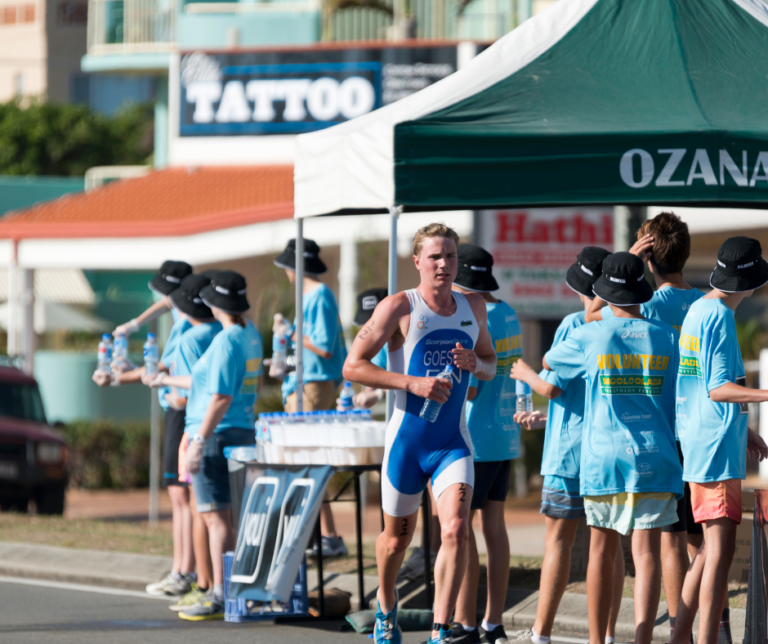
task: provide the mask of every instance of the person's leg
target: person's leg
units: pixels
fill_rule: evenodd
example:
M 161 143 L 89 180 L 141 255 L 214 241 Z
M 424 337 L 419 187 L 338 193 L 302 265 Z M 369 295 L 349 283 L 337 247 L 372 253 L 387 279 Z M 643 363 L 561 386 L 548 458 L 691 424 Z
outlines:
M 606 602 L 604 598 L 613 597 L 614 573 L 616 554 L 620 546 L 620 534 L 612 529 L 590 526 L 590 533 L 591 538 L 587 574 L 587 596 L 588 606 L 589 640 L 590 644 L 604 644 L 606 635 L 610 611 L 610 603 Z
M 440 519 L 442 544 L 436 560 L 435 569 L 435 593 L 434 622 L 440 624 L 449 624 L 456 602 L 462 578 L 466 570 L 468 534 L 469 530 L 468 521 L 473 490 L 471 486 L 465 483 L 454 483 L 445 489 L 438 497 L 438 514 Z M 432 631 L 432 638 L 439 637 L 439 631 Z
M 210 551 L 208 529 L 203 517 L 197 510 L 194 495 L 194 491 L 190 485 L 190 506 L 192 522 L 192 539 L 197 571 L 197 584 L 200 589 L 207 590 L 211 588 L 213 584 L 213 572 Z
M 509 580 L 509 569 L 510 551 L 509 540 L 504 519 L 504 503 L 500 501 L 488 501 L 485 507 L 480 513 L 480 517 L 483 534 L 486 543 L 487 559 L 487 601 L 484 621 L 489 624 L 501 624 L 504 607 Z M 474 539 L 471 529 L 469 538 Z
M 571 559 L 571 551 L 580 519 L 565 519 L 545 515 L 546 530 L 544 559 L 542 565 L 536 617 L 533 629 L 536 635 L 550 638 L 558 607 L 567 586 L 570 571 Z
M 704 542 L 703 533 L 699 534 L 694 533 L 692 534 L 688 534 L 687 539 L 687 550 L 689 558 L 692 562 L 699 552 Z
M 429 481 L 428 488 L 431 502 L 430 505 L 430 552 L 432 557 L 436 557 L 441 545 L 441 535 L 440 524 L 436 500 L 433 493 L 431 481 Z
M 405 552 L 411 541 L 416 528 L 418 510 L 407 516 L 397 517 L 384 513 L 384 529 L 377 539 L 376 544 L 376 557 L 379 580 L 378 601 L 382 612 L 386 614 L 393 610 L 396 602 L 395 593 L 396 579 L 404 558 Z
M 214 589 L 217 594 L 220 589 L 223 596 L 224 575 L 223 570 L 223 554 L 234 549 L 235 541 L 231 510 L 214 510 L 201 513 L 208 529 L 210 550 L 213 574 Z
M 182 485 L 168 485 L 168 491 L 172 504 L 172 523 L 174 550 L 174 572 L 189 573 L 194 572 L 195 566 L 195 559 L 192 544 L 192 520 L 189 499 L 189 492 L 187 487 Z
M 619 543 L 615 559 L 614 574 L 613 597 L 610 610 L 606 635 L 606 639 L 615 641 L 616 633 L 616 625 L 621 607 L 625 577 L 625 566 L 623 549 Z
M 703 540 L 699 550 L 695 555 L 686 575 L 684 582 L 677 613 L 669 644 L 689 644 L 696 614 L 699 608 L 699 598 L 703 571 L 707 556 L 707 549 L 706 544 Z
M 647 644 L 651 643 L 660 596 L 661 586 L 661 527 L 650 529 L 635 529 L 632 536 L 632 549 L 636 572 L 634 597 L 635 617 L 635 644 Z
M 661 556 L 662 574 L 670 622 L 676 619 L 678 606 L 682 592 L 685 576 L 690 564 L 687 546 L 687 532 L 663 532 L 661 540 Z
M 706 521 L 704 531 L 708 554 L 705 561 L 701 579 L 701 586 L 699 596 L 699 605 L 700 609 L 698 635 L 698 644 L 716 644 L 720 622 L 727 590 L 727 577 L 734 553 L 737 522 L 729 518 L 723 517 Z
M 477 624 L 477 599 L 480 567 L 476 541 L 472 525 L 476 511 L 471 509 L 469 520 L 468 543 L 467 561 L 466 572 L 463 578 L 457 599 L 455 615 L 455 621 L 464 627 L 475 628 Z M 489 555 L 488 572 L 489 583 L 488 588 L 490 594 L 490 557 Z

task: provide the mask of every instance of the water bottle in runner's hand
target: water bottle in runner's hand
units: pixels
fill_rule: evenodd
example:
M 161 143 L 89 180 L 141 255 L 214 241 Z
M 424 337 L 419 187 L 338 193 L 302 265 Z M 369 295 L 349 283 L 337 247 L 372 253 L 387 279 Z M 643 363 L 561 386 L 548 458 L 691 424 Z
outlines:
M 426 399 L 419 416 L 429 422 L 435 422 L 442 407 L 442 403 L 437 402 L 429 399 Z M 442 379 L 450 380 L 454 371 L 454 368 L 452 364 L 447 364 L 443 371 L 435 377 Z
M 354 391 L 352 388 L 351 382 L 345 381 L 342 389 L 340 393 L 341 409 L 343 411 L 352 411 L 354 408 L 353 398 L 354 396 Z
M 111 368 L 112 354 L 113 349 L 111 340 L 109 334 L 104 334 L 101 341 L 98 346 L 98 370 L 109 374 Z
M 519 411 L 533 412 L 532 394 L 530 386 L 526 383 L 516 379 L 516 411 L 521 412 Z
M 158 360 L 159 362 L 158 347 L 154 333 L 149 333 L 147 336 L 147 340 L 143 347 L 146 372 L 149 375 L 153 375 L 158 373 Z
M 286 338 L 284 334 L 280 333 L 275 333 L 273 336 L 273 341 L 272 364 L 277 370 L 282 371 L 285 369 L 286 348 Z

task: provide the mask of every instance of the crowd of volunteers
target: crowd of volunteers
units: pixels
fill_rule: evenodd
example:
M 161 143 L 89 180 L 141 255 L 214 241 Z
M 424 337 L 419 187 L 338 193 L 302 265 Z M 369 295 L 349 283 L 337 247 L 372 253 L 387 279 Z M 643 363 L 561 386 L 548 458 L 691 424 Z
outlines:
M 428 644 L 493 644 L 510 639 L 533 644 L 549 644 L 557 611 L 568 581 L 571 549 L 582 517 L 590 528 L 587 592 L 590 644 L 612 644 L 624 585 L 624 559 L 619 538 L 630 533 L 635 571 L 635 643 L 650 644 L 663 582 L 669 614 L 670 644 L 688 644 L 698 612 L 698 644 L 731 644 L 726 579 L 733 556 L 747 459 L 768 459 L 768 445 L 747 426 L 747 404 L 768 401 L 768 391 L 747 388 L 733 314 L 740 302 L 768 282 L 768 268 L 758 241 L 741 236 L 726 240 L 719 249 L 706 295 L 688 284 L 682 274 L 691 249 L 687 225 L 672 213 L 663 213 L 643 224 L 629 253 L 585 246 L 566 273 L 566 284 L 579 296 L 584 309 L 563 318 L 539 374 L 524 361 L 521 327 L 514 309 L 491 294 L 498 290 L 491 254 L 476 245 L 460 244 L 457 233 L 440 223 L 424 227 L 414 237 L 413 258 L 420 286 L 388 296 L 385 288 L 360 292 L 355 323 L 360 328 L 348 354 L 333 292 L 318 278 L 327 270 L 315 241 L 304 240 L 304 411 L 334 409 L 342 377 L 359 385 L 355 406 L 369 408 L 395 390 L 395 409 L 387 425 L 381 487 L 384 528 L 375 545 L 379 581 L 374 643 L 399 644 L 397 580 L 423 575 L 423 556 L 413 548 L 410 561 L 403 562 L 414 534 L 421 496 L 428 487 L 433 500 L 434 621 Z M 163 475 L 173 506 L 174 570 L 146 591 L 176 598 L 171 608 L 190 621 L 223 616 L 223 553 L 234 548 L 230 493 L 224 447 L 254 443 L 254 407 L 262 382 L 262 364 L 270 364 L 270 376 L 281 381 L 285 411 L 296 411 L 296 377 L 283 360 L 264 361 L 261 334 L 243 315 L 249 308 L 244 277 L 229 270 L 196 273 L 184 262 L 167 261 L 148 285 L 161 299 L 138 318 L 115 330 L 125 334 L 169 310 L 175 319 L 155 375 L 138 368 L 93 375 L 99 385 L 141 383 L 157 389 L 166 416 Z M 510 550 L 504 512 L 513 460 L 520 455 L 521 430 L 545 429 L 541 510 L 547 534 L 534 627 L 508 638 L 501 621 L 507 592 Z M 481 621 L 477 614 L 480 567 L 472 524 L 477 513 L 487 550 L 487 602 Z M 327 504 L 322 504 L 322 554 L 332 556 L 348 553 Z M 523 383 L 548 400 L 548 412 L 516 410 L 516 385 Z M 295 285 L 296 247 L 293 239 L 275 261 Z M 294 324 L 275 314 L 274 336 L 294 339 Z M 426 399 L 440 405 L 436 419 L 424 413 Z M 648 266 L 656 288 L 645 279 Z

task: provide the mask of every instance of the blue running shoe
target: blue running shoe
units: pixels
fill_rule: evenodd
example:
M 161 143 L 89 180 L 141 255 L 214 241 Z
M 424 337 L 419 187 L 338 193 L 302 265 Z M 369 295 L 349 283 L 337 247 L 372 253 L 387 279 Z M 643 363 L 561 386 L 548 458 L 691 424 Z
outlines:
M 377 600 L 377 611 L 375 615 L 375 623 L 373 637 L 375 644 L 401 644 L 402 633 L 397 623 L 397 614 L 399 598 L 395 589 L 395 605 L 393 609 L 385 615 L 383 612 Z
M 441 628 L 438 630 L 439 636 L 436 638 L 430 637 L 426 644 L 451 644 L 452 640 L 452 631 L 450 627 L 446 629 Z

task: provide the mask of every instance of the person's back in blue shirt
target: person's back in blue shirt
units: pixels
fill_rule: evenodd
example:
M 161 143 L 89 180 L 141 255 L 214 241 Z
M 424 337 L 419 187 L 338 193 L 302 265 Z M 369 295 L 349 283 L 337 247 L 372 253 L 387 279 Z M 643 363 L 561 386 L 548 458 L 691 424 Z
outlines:
M 692 306 L 683 324 L 680 340 L 680 366 L 677 378 L 677 420 L 680 440 L 685 460 L 683 477 L 687 481 L 699 483 L 746 478 L 747 427 L 748 413 L 746 404 L 714 402 L 709 398 L 709 392 L 731 382 L 745 386 L 745 372 L 738 343 L 734 312 L 719 299 L 701 299 Z
M 342 377 L 342 369 L 347 354 L 337 305 L 333 292 L 323 283 L 303 297 L 304 324 L 304 335 L 312 345 L 332 355 L 329 359 L 322 358 L 307 348 L 303 348 L 303 382 L 324 381 L 340 381 Z M 294 392 L 296 387 L 296 373 L 290 372 L 282 385 L 283 399 Z
M 696 288 L 686 289 L 676 288 L 668 285 L 664 285 L 655 291 L 651 300 L 646 303 L 640 305 L 641 314 L 647 319 L 656 320 L 671 325 L 679 334 L 684 320 L 693 303 L 702 298 L 704 294 Z M 607 306 L 602 309 L 603 320 L 613 317 L 613 311 Z
M 215 337 L 222 329 L 221 322 L 216 321 L 209 323 L 203 323 L 192 326 L 181 336 L 175 354 L 175 376 L 190 376 L 195 365 L 207 350 Z M 188 395 L 188 390 L 178 389 L 178 394 L 183 397 Z
M 175 309 L 171 310 L 175 321 L 171 328 L 170 334 L 163 349 L 160 362 L 168 368 L 170 375 L 176 375 L 175 354 L 179 341 L 183 334 L 193 327 L 185 317 L 180 317 Z M 166 395 L 170 393 L 173 388 L 167 387 L 158 388 L 158 394 L 161 407 L 164 411 L 170 410 L 170 405 L 166 399 Z
M 263 352 L 261 335 L 250 321 L 246 321 L 245 327 L 235 324 L 230 325 L 216 336 L 207 350 L 192 369 L 192 386 L 187 407 L 187 432 L 193 437 L 200 427 L 206 410 L 213 394 L 231 396 L 232 400 L 224 417 L 216 428 L 216 433 L 231 428 L 252 429 L 255 421 L 253 408 L 257 399 L 258 380 L 262 373 L 262 362 Z
M 584 379 L 578 378 L 568 381 L 560 379 L 555 371 L 543 370 L 540 374 L 541 378 L 562 390 L 561 395 L 549 401 L 541 471 L 542 476 L 553 475 L 568 478 L 579 478 L 581 447 L 585 408 L 586 383 Z M 580 311 L 564 317 L 556 332 L 552 345 L 553 349 L 569 337 L 572 331 L 585 324 L 585 311 Z
M 546 362 L 562 381 L 570 382 L 578 378 L 586 378 L 586 421 L 583 432 L 580 469 L 581 493 L 584 497 L 621 493 L 672 492 L 681 498 L 683 493 L 682 470 L 674 440 L 675 382 L 679 357 L 674 329 L 666 324 L 642 319 L 614 318 L 581 326 L 573 330 L 567 339 L 550 350 L 545 357 Z
M 474 458 L 475 462 L 494 461 L 505 461 L 519 456 L 520 448 L 520 429 L 513 419 L 515 411 L 515 382 L 508 375 L 513 362 L 522 356 L 522 334 L 516 313 L 509 305 L 503 302 L 494 303 L 486 302 L 488 317 L 487 325 L 497 354 L 497 370 L 495 378 L 490 381 L 480 381 L 472 375 L 469 386 L 478 389 L 475 398 L 466 404 L 467 424 L 474 448 Z

